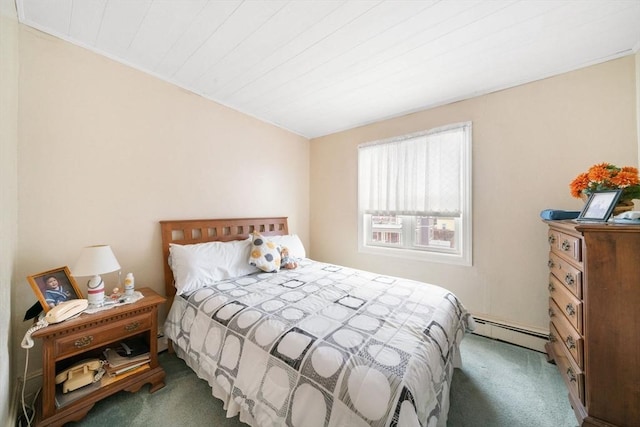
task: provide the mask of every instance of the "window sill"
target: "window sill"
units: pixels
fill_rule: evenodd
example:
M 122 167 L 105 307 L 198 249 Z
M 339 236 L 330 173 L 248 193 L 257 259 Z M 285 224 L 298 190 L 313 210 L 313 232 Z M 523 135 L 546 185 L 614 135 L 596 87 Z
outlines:
M 426 251 L 419 251 L 399 248 L 381 247 L 370 246 L 364 245 L 360 245 L 358 249 L 358 253 L 392 257 L 427 262 L 431 262 L 472 267 L 471 256 L 465 257 L 463 252 L 463 255 Z

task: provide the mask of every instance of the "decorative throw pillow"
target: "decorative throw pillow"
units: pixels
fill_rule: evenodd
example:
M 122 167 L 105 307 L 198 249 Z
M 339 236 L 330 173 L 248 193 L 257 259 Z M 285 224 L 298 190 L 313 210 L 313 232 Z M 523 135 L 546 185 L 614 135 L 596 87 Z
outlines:
M 260 234 L 254 231 L 252 246 L 249 260 L 249 264 L 254 266 L 266 272 L 279 272 L 281 260 L 280 253 L 276 244 L 268 240 Z

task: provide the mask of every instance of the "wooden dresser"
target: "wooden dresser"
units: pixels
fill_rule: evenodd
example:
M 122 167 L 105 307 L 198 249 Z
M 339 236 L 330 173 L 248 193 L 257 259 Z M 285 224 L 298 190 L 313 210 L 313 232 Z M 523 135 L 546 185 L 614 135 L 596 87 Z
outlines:
M 550 360 L 555 361 L 569 390 L 569 399 L 580 426 L 610 426 L 625 427 L 640 426 L 640 226 L 613 224 L 578 224 L 572 221 L 547 221 L 550 250 L 548 264 L 550 271 L 548 287 L 549 295 L 550 336 L 546 348 Z

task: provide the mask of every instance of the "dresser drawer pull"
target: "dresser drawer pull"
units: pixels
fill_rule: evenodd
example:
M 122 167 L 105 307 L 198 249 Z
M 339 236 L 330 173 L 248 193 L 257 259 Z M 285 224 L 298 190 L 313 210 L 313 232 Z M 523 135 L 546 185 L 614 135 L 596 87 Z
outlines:
M 564 251 L 569 251 L 571 248 L 571 244 L 568 240 L 564 240 L 561 245 L 561 249 Z
M 576 344 L 575 341 L 572 336 L 568 336 L 565 342 L 568 348 L 570 349 L 574 349 L 576 348 Z
M 552 235 L 548 236 L 548 242 L 550 245 L 555 243 L 556 239 L 555 240 L 555 235 Z
M 548 312 L 549 317 L 554 317 L 555 315 L 555 314 L 552 308 L 550 308 L 549 307 Z
M 550 333 L 549 336 L 549 340 L 552 344 L 553 343 L 557 342 L 557 340 L 556 336 L 552 333 Z
M 128 332 L 134 331 L 140 327 L 140 323 L 136 321 L 125 326 L 125 330 Z
M 93 340 L 93 336 L 86 336 L 79 339 L 74 342 L 74 346 L 77 348 L 82 348 L 87 346 L 91 344 Z
M 573 285 L 575 282 L 575 280 L 572 274 L 571 273 L 567 273 L 564 280 L 567 285 Z
M 551 292 L 554 292 L 555 290 L 555 288 L 552 282 L 549 282 L 548 286 L 548 290 Z
M 576 310 L 574 306 L 570 303 L 568 303 L 565 309 L 566 313 L 570 316 L 575 316 L 576 312 Z
M 554 268 L 554 264 L 555 265 L 553 261 L 554 260 L 549 259 L 548 262 L 548 268 Z
M 571 382 L 576 382 L 577 380 L 576 376 L 572 368 L 570 367 L 569 367 L 566 372 L 568 377 Z

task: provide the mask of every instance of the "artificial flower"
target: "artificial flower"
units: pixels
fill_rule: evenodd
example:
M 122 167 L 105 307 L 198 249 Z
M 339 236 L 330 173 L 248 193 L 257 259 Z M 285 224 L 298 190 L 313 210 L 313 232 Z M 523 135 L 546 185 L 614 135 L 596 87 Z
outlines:
M 627 166 L 621 168 L 608 163 L 600 163 L 592 166 L 587 172 L 579 174 L 570 184 L 570 190 L 573 197 L 580 198 L 584 196 L 588 196 L 595 191 L 614 190 L 623 190 L 619 201 L 629 201 L 633 199 L 640 199 L 640 179 L 638 175 L 638 168 Z

